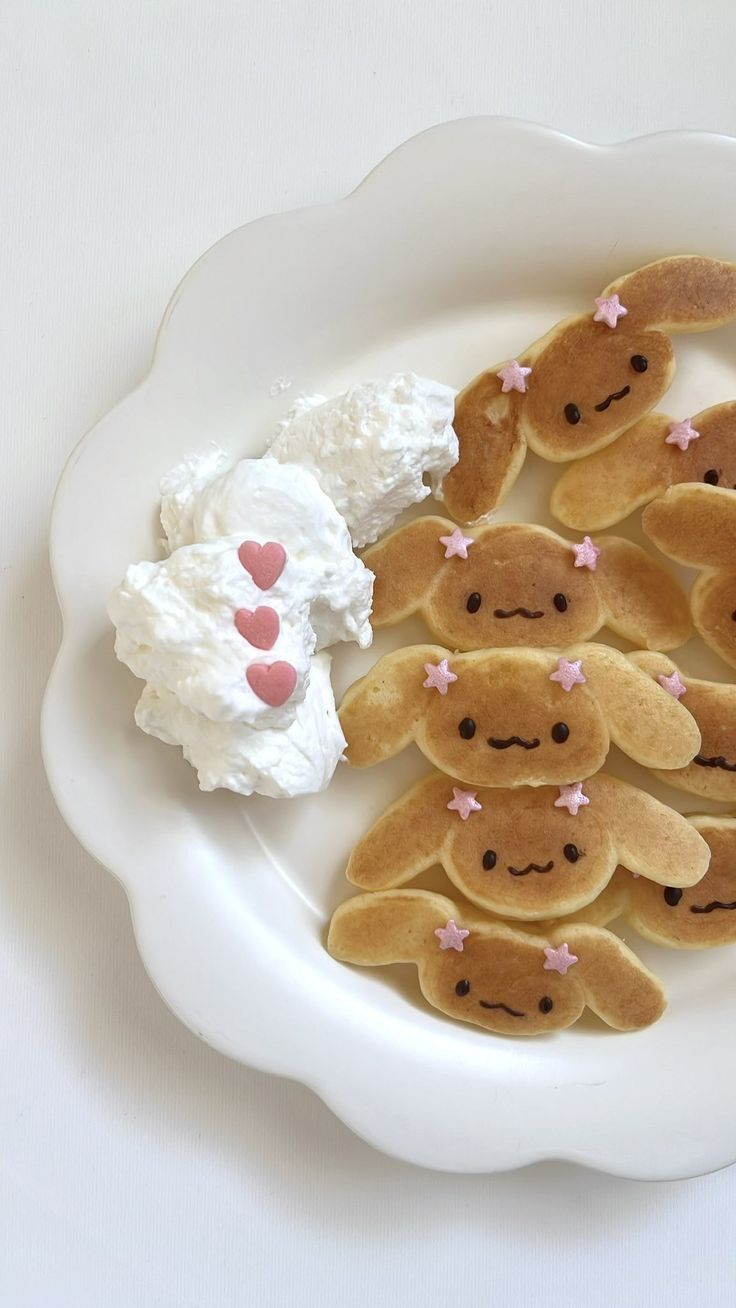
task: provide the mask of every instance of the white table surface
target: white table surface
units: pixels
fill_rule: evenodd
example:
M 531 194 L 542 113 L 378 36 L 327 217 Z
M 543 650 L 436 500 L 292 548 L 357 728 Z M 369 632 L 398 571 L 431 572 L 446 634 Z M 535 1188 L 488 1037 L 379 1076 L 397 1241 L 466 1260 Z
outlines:
M 733 1305 L 735 1170 L 673 1185 L 636 1184 L 553 1164 L 498 1178 L 433 1175 L 387 1160 L 353 1137 L 308 1091 L 231 1064 L 199 1043 L 163 1008 L 138 962 L 123 891 L 79 848 L 58 817 L 45 784 L 38 746 L 38 706 L 61 631 L 47 564 L 46 534 L 51 494 L 64 461 L 80 434 L 141 377 L 167 297 L 184 271 L 218 236 L 263 213 L 339 197 L 402 138 L 445 118 L 488 112 L 530 118 L 594 141 L 610 141 L 652 130 L 691 127 L 736 134 L 735 11 L 733 0 L 141 0 L 0 0 L 0 430 L 2 434 L 2 685 L 4 691 L 0 867 L 0 1300 L 4 1308 L 222 1308 L 232 1305 L 494 1305 L 610 1305 L 621 1292 L 636 1308 Z

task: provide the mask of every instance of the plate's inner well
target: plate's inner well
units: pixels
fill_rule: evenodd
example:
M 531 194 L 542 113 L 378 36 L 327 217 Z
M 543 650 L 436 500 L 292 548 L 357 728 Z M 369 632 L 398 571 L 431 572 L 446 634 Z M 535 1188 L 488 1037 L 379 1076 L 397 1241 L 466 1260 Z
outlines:
M 363 771 L 340 766 L 330 788 L 325 793 L 285 802 L 255 796 L 242 802 L 242 818 L 251 824 L 280 874 L 316 913 L 321 930 L 337 903 L 354 891 L 343 875 L 351 848 L 384 808 L 430 767 L 414 745 L 397 758 Z M 359 379 L 409 368 L 460 388 L 479 367 L 508 356 L 517 342 L 533 339 L 568 310 L 564 305 L 539 303 L 532 308 L 509 304 L 484 314 L 418 325 L 415 333 L 371 350 L 329 376 L 315 377 L 313 390 L 334 395 Z M 734 376 L 723 337 L 736 335 L 733 327 L 716 335 L 676 340 L 678 375 L 660 407 L 675 416 L 695 411 L 700 403 L 716 403 L 734 396 Z M 672 1008 L 698 1003 L 711 987 L 734 984 L 736 947 L 696 953 L 672 951 L 650 944 L 624 928 L 620 931 L 641 957 L 666 983 Z M 549 464 L 530 454 L 514 489 L 493 520 L 538 522 L 575 537 L 549 513 L 548 496 L 562 465 Z M 376 633 L 372 647 L 365 653 L 345 644 L 334 650 L 333 677 L 337 698 L 386 651 L 417 641 L 433 640 L 420 619 L 412 619 Z M 727 806 L 688 795 L 664 785 L 613 748 L 606 769 L 642 788 L 683 813 L 728 811 Z M 692 675 L 728 682 L 729 669 L 696 637 L 672 656 Z M 460 898 L 439 868 L 411 883 Z M 639 511 L 610 531 L 654 549 L 639 530 Z M 403 970 L 396 968 L 363 975 L 365 985 L 383 995 L 387 976 L 400 977 Z M 689 589 L 694 572 L 663 560 Z M 623 650 L 634 647 L 606 629 L 599 637 Z M 445 510 L 430 498 L 410 513 Z M 239 453 L 260 453 L 255 440 Z M 587 1015 L 583 1025 L 594 1025 L 597 1020 Z

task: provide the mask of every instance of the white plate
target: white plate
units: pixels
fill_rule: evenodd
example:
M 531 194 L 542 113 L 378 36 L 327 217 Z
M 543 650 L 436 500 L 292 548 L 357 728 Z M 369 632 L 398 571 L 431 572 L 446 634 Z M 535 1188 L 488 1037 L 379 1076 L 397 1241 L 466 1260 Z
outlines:
M 565 1032 L 529 1041 L 502 1038 L 445 1019 L 422 1003 L 411 969 L 356 970 L 335 963 L 322 948 L 326 919 L 348 889 L 342 874 L 351 843 L 426 764 L 413 752 L 364 773 L 343 769 L 326 795 L 293 802 L 199 794 L 195 776 L 176 751 L 138 733 L 131 716 L 140 685 L 114 659 L 104 603 L 130 561 L 157 555 L 156 489 L 160 475 L 212 437 L 236 455 L 259 455 L 276 420 L 299 390 L 334 393 L 347 383 L 385 370 L 412 369 L 460 386 L 483 366 L 517 352 L 561 316 L 582 309 L 615 275 L 669 252 L 703 252 L 736 259 L 736 142 L 698 134 L 666 134 L 611 147 L 592 147 L 529 125 L 477 118 L 437 127 L 402 146 L 341 203 L 261 220 L 226 237 L 193 267 L 167 307 L 150 376 L 80 442 L 63 473 L 52 518 L 52 561 L 66 631 L 43 709 L 46 768 L 60 809 L 80 840 L 126 886 L 141 955 L 159 992 L 191 1030 L 233 1058 L 307 1083 L 356 1131 L 386 1152 L 427 1166 L 460 1171 L 507 1170 L 542 1158 L 565 1158 L 636 1178 L 674 1178 L 715 1169 L 736 1159 L 735 950 L 678 954 L 631 941 L 669 984 L 670 1007 L 658 1026 L 636 1035 L 616 1035 L 591 1018 Z M 680 417 L 735 394 L 736 329 L 678 339 L 679 372 L 665 407 Z M 502 516 L 547 521 L 546 490 L 560 470 L 531 458 Z M 342 650 L 335 661 L 338 691 L 385 649 L 421 635 L 419 624 L 379 638 L 367 656 Z M 725 678 L 726 669 L 694 643 L 682 657 L 687 670 Z M 703 805 L 670 791 L 670 801 L 691 811 Z M 278 376 L 292 380 L 290 394 L 270 394 Z

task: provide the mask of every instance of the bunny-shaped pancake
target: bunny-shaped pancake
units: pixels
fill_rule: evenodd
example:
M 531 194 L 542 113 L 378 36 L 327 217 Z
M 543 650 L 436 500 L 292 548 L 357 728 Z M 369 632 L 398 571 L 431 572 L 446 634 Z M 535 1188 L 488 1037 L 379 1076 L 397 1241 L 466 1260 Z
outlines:
M 711 852 L 710 865 L 702 880 L 688 888 L 673 885 L 663 888 L 649 881 L 634 878 L 622 868 L 618 869 L 607 887 L 595 901 L 564 922 L 579 921 L 601 925 L 623 916 L 640 935 L 658 944 L 684 949 L 698 949 L 736 943 L 736 817 L 705 815 L 687 819 L 706 841 Z
M 434 636 L 448 647 L 464 651 L 517 645 L 562 646 L 590 638 L 605 624 L 639 646 L 668 650 L 685 642 L 692 632 L 687 597 L 670 573 L 633 542 L 613 537 L 573 544 L 542 526 L 506 523 L 479 526 L 466 536 L 451 522 L 435 515 L 413 520 L 364 553 L 363 562 L 375 575 L 372 621 L 376 627 L 393 624 L 419 610 Z
M 462 791 L 441 773 L 428 774 L 391 806 L 355 846 L 346 871 L 347 879 L 366 891 L 399 887 L 439 862 L 457 889 L 472 903 L 502 917 L 532 921 L 573 912 L 599 896 L 619 863 L 662 885 L 687 886 L 701 879 L 707 868 L 710 855 L 708 846 L 686 819 L 640 790 L 602 773 L 574 786 Z
M 718 327 L 736 317 L 736 264 L 691 254 L 658 260 L 616 280 L 596 299 L 597 311 L 564 320 L 515 359 L 490 368 L 469 384 L 456 401 L 454 426 L 459 440 L 460 459 L 444 480 L 441 498 L 452 516 L 463 522 L 476 522 L 504 500 L 523 464 L 527 447 L 553 463 L 576 459 L 609 445 L 655 406 L 670 385 L 676 368 L 670 334 L 702 331 Z
M 669 656 L 649 651 L 638 651 L 629 655 L 630 660 L 656 680 L 673 695 L 681 699 L 694 718 L 701 733 L 701 747 L 691 762 L 683 768 L 672 770 L 654 769 L 654 775 L 677 789 L 712 799 L 736 803 L 736 685 L 701 680 L 682 673 Z
M 678 562 L 702 569 L 690 592 L 690 605 L 694 625 L 707 644 L 732 666 L 736 666 L 736 498 L 730 490 L 704 484 L 687 483 L 671 487 L 664 495 L 649 504 L 642 515 L 642 526 L 645 533 L 662 552 Z
M 414 740 L 433 766 L 467 784 L 486 786 L 573 784 L 603 766 L 611 740 L 645 767 L 683 768 L 699 750 L 700 735 L 694 720 L 682 704 L 614 648 L 589 642 L 564 651 L 521 649 L 488 650 L 456 655 L 436 645 L 410 646 L 384 656 L 346 692 L 340 710 L 341 727 L 348 742 L 347 759 L 354 767 L 366 767 L 396 755 Z
M 553 514 L 569 527 L 580 530 L 599 530 L 619 522 L 640 506 L 646 504 L 672 486 L 685 482 L 699 482 L 728 489 L 736 489 L 736 402 L 730 400 L 707 409 L 686 420 L 678 422 L 662 413 L 651 413 L 622 435 L 615 444 L 583 458 L 565 470 L 554 487 L 550 501 Z
M 551 930 L 543 937 L 477 917 L 443 896 L 423 891 L 395 890 L 359 896 L 340 905 L 331 920 L 327 948 L 334 958 L 368 967 L 406 961 L 417 964 L 420 988 L 429 1003 L 447 1015 L 502 1034 L 533 1035 L 565 1028 L 577 1020 L 587 1005 L 609 1025 L 622 1031 L 647 1027 L 663 1013 L 666 1002 L 661 984 L 617 937 L 606 930 L 585 924 Z

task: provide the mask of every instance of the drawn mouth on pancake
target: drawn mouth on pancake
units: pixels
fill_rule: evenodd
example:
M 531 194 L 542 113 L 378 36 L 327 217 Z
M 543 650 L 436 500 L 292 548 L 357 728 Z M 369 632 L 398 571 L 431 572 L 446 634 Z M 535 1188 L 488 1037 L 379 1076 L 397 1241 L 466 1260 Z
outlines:
M 630 386 L 626 385 L 621 390 L 609 394 L 605 400 L 594 406 L 596 412 L 602 412 L 608 409 L 612 401 L 617 401 L 623 398 L 630 393 Z
M 722 910 L 732 910 L 736 909 L 736 901 L 730 903 L 726 903 L 722 901 L 714 900 L 705 905 L 693 905 L 690 909 L 691 913 L 707 914 L 719 909 Z
M 724 756 L 705 756 L 701 754 L 697 754 L 692 762 L 700 767 L 715 768 L 736 773 L 736 763 L 731 763 L 726 760 Z
M 500 750 L 504 750 L 515 745 L 527 750 L 536 749 L 540 744 L 539 738 L 535 738 L 530 741 L 515 735 L 505 739 L 497 738 L 488 738 L 488 743 L 490 747 Z
M 552 859 L 546 865 L 542 866 L 536 863 L 532 862 L 522 869 L 518 869 L 510 865 L 506 867 L 512 876 L 524 876 L 533 871 L 541 874 L 548 873 L 555 866 Z
M 494 617 L 501 619 L 511 618 L 517 616 L 521 616 L 528 619 L 536 619 L 544 616 L 544 611 L 533 611 L 524 607 L 518 607 L 510 610 L 494 609 Z
M 479 1004 L 486 1009 L 501 1009 L 508 1013 L 512 1017 L 522 1018 L 526 1016 L 525 1013 L 513 1009 L 504 1003 L 498 1001 L 497 1003 L 480 1000 Z

